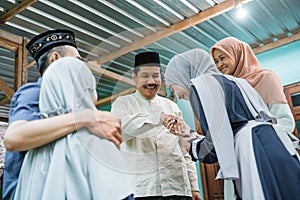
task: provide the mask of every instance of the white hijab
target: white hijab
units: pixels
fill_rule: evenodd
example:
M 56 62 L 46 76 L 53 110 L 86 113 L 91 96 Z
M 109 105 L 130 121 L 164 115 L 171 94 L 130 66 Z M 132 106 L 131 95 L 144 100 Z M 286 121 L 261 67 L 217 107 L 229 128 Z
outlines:
M 213 61 L 207 52 L 201 49 L 196 48 L 174 56 L 169 62 L 166 69 L 165 74 L 165 79 L 166 85 L 176 84 L 185 88 L 188 89 L 190 88 L 190 80 L 204 74 L 218 73 L 217 69 Z
M 75 112 L 74 118 L 75 122 L 77 117 L 76 111 L 87 109 L 97 109 L 94 104 L 93 99 L 94 92 L 96 88 L 96 83 L 95 78 L 90 70 L 83 62 L 76 58 L 70 57 L 64 57 L 56 61 L 55 60 L 55 65 L 50 65 L 43 77 L 40 96 L 40 111 L 42 115 L 46 116 L 53 113 L 56 114 L 61 114 L 71 112 Z M 126 170 L 120 152 L 113 143 L 105 139 L 96 136 L 88 131 L 84 128 L 76 131 L 80 138 L 82 144 L 90 155 L 95 159 L 108 167 L 120 171 Z
M 67 111 L 72 112 L 87 108 L 92 109 L 96 109 L 96 108 L 93 102 L 93 97 L 96 86 L 95 78 L 91 72 L 85 64 L 79 60 L 75 58 L 68 57 L 64 57 L 55 62 L 62 63 L 60 64 L 52 65 L 47 69 L 47 73 L 44 74 L 41 88 L 40 99 L 43 101 L 40 101 L 40 113 L 51 113 L 57 110 L 63 110 Z
M 218 73 L 216 68 L 211 58 L 208 53 L 201 49 L 194 49 L 173 57 L 168 64 L 165 75 L 166 85 L 175 84 L 183 87 L 189 89 L 192 81 L 198 92 L 199 99 L 201 100 L 206 119 L 208 126 L 208 133 L 211 137 L 212 141 L 217 154 L 220 167 L 218 178 L 235 179 L 239 178 L 237 161 L 235 156 L 233 135 L 225 106 L 225 102 L 220 103 L 224 98 L 224 94 L 220 85 L 216 79 L 209 75 Z M 200 87 L 202 91 L 198 91 Z M 210 140 L 210 136 L 206 139 Z

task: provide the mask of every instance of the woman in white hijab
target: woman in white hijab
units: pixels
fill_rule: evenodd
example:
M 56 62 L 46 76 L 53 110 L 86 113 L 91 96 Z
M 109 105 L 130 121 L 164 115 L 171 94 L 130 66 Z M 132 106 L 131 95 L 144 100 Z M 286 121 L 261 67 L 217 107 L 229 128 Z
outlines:
M 205 137 L 197 137 L 190 140 L 191 132 L 186 130 L 180 135 L 189 139 L 190 145 L 190 153 L 194 160 L 199 160 L 205 163 L 212 163 L 219 162 L 220 169 L 216 178 L 231 180 L 234 182 L 237 199 L 250 200 L 257 199 L 261 200 L 266 199 L 298 199 L 298 189 L 300 182 L 300 167 L 299 156 L 292 143 L 283 130 L 273 128 L 276 121 L 271 115 L 261 98 L 258 94 L 245 80 L 218 74 L 215 66 L 208 53 L 200 49 L 194 49 L 173 57 L 168 64 L 165 74 L 165 79 L 166 83 L 178 98 L 184 98 L 190 100 L 195 115 L 200 122 Z M 166 125 L 168 128 L 172 128 L 171 118 Z
M 75 132 L 44 146 L 28 151 L 23 163 L 17 188 L 15 199 L 38 200 L 61 200 L 65 199 L 78 200 L 88 199 L 107 200 L 111 200 L 132 199 L 132 190 L 129 177 L 125 172 L 126 168 L 120 151 L 113 143 L 106 139 L 98 137 L 90 133 L 87 128 L 81 128 Z M 40 113 L 42 117 L 50 117 L 64 113 L 70 112 L 74 112 L 74 120 L 80 116 L 76 116 L 76 111 L 84 109 L 96 109 L 93 100 L 95 98 L 96 84 L 94 76 L 85 64 L 77 58 L 63 57 L 50 65 L 43 77 L 40 96 Z

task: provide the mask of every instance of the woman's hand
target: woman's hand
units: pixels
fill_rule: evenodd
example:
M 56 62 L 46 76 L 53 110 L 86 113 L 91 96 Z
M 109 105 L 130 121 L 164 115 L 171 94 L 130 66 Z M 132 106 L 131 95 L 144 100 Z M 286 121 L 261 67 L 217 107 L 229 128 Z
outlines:
M 161 115 L 161 121 L 164 126 L 173 134 L 175 135 L 179 135 L 183 133 L 185 128 L 185 124 L 183 120 L 180 117 L 163 113 Z
M 162 124 L 173 134 L 177 136 L 181 136 L 184 141 L 188 142 L 196 138 L 203 137 L 205 136 L 200 135 L 195 131 L 190 128 L 184 121 L 184 120 L 176 116 L 166 114 L 162 113 L 161 120 Z

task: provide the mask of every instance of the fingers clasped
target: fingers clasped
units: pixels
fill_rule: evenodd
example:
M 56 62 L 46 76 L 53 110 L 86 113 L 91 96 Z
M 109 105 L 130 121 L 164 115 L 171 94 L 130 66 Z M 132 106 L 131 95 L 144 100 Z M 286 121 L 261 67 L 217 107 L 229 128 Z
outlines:
M 184 128 L 185 128 L 183 120 L 181 118 L 174 116 L 169 116 L 164 123 L 164 125 L 171 133 L 175 135 L 180 135 L 183 131 L 184 133 Z

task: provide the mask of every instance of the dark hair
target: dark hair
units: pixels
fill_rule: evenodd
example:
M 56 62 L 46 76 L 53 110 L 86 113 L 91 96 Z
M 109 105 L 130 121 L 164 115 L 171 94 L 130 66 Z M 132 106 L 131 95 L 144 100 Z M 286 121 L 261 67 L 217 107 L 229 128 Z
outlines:
M 140 67 L 134 67 L 133 72 L 133 73 L 137 75 L 137 74 L 140 70 L 141 67 L 144 67 L 142 66 Z M 162 70 L 160 66 L 160 73 L 162 76 Z
M 49 57 L 53 52 L 57 52 L 59 54 L 63 57 L 66 55 L 67 50 L 65 46 L 59 46 L 55 47 L 47 51 L 43 54 L 39 58 L 37 63 L 40 74 L 42 75 L 48 67 L 50 65 L 49 60 L 50 57 Z
M 138 71 L 139 73 L 140 67 L 135 67 L 133 71 L 137 76 Z

